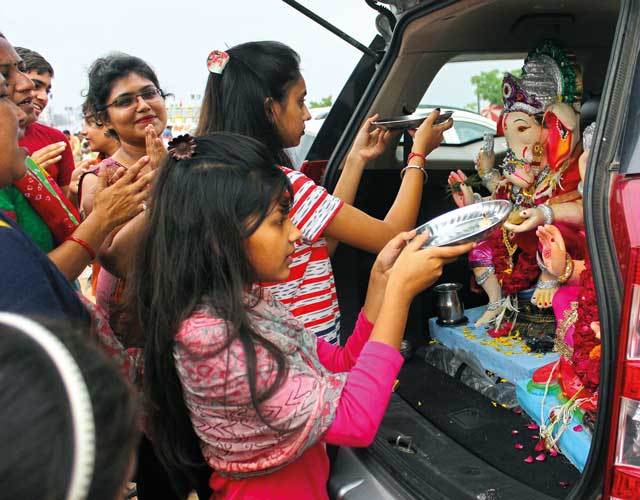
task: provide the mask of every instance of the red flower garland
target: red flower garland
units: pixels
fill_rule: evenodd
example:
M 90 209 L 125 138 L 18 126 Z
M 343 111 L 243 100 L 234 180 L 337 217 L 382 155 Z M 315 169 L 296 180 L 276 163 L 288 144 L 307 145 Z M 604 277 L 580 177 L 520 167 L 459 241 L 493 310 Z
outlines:
M 573 335 L 574 349 L 572 360 L 576 373 L 588 390 L 595 391 L 599 385 L 600 377 L 600 358 L 597 354 L 598 350 L 593 348 L 600 346 L 600 341 L 591 327 L 591 323 L 599 321 L 598 308 L 590 262 L 587 256 L 585 263 L 585 268 L 580 277 L 581 290 L 578 299 L 577 318 Z

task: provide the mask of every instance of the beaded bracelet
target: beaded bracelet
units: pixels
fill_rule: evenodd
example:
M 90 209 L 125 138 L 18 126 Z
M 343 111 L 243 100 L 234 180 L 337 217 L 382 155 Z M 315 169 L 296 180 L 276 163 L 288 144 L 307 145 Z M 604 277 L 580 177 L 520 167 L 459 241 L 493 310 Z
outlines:
M 75 242 L 76 243 L 83 247 L 89 256 L 91 261 L 95 260 L 96 256 L 95 252 L 88 243 L 83 240 L 72 235 L 71 235 L 66 238 L 66 240 Z

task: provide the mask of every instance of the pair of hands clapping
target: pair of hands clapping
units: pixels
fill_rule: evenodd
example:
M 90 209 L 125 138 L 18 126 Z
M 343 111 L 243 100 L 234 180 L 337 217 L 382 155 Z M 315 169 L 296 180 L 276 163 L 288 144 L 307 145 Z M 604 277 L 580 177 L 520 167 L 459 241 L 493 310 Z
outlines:
M 98 177 L 98 181 L 94 189 L 93 211 L 99 211 L 112 228 L 122 225 L 145 210 L 150 191 L 150 187 L 158 167 L 166 155 L 166 150 L 161 140 L 157 135 L 151 124 L 145 129 L 146 147 L 147 154 L 128 168 L 119 168 L 113 172 L 101 171 Z

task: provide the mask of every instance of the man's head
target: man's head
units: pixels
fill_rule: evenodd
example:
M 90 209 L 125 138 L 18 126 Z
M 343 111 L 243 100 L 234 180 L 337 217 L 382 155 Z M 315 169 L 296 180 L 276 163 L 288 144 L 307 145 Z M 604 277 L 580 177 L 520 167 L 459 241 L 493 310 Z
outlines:
M 21 47 L 15 47 L 16 51 L 23 61 L 25 68 L 25 72 L 32 81 L 35 89 L 34 94 L 33 103 L 36 120 L 48 104 L 50 94 L 52 86 L 52 80 L 54 76 L 54 70 L 48 61 L 38 53 L 32 50 Z

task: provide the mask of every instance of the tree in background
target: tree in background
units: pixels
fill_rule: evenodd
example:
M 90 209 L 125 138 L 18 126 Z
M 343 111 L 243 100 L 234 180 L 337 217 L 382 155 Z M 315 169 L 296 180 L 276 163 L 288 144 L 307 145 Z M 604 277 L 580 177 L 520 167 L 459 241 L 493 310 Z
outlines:
M 315 108 L 330 107 L 332 104 L 332 96 L 330 95 L 320 99 L 319 101 L 310 101 L 309 108 Z
M 478 102 L 466 104 L 465 108 L 475 111 L 480 112 L 480 102 L 484 101 L 490 104 L 502 105 L 503 101 L 502 88 L 503 71 L 496 69 L 490 71 L 482 72 L 471 77 L 471 82 L 474 87 L 474 91 Z M 517 69 L 509 72 L 517 78 L 521 77 L 521 70 Z

